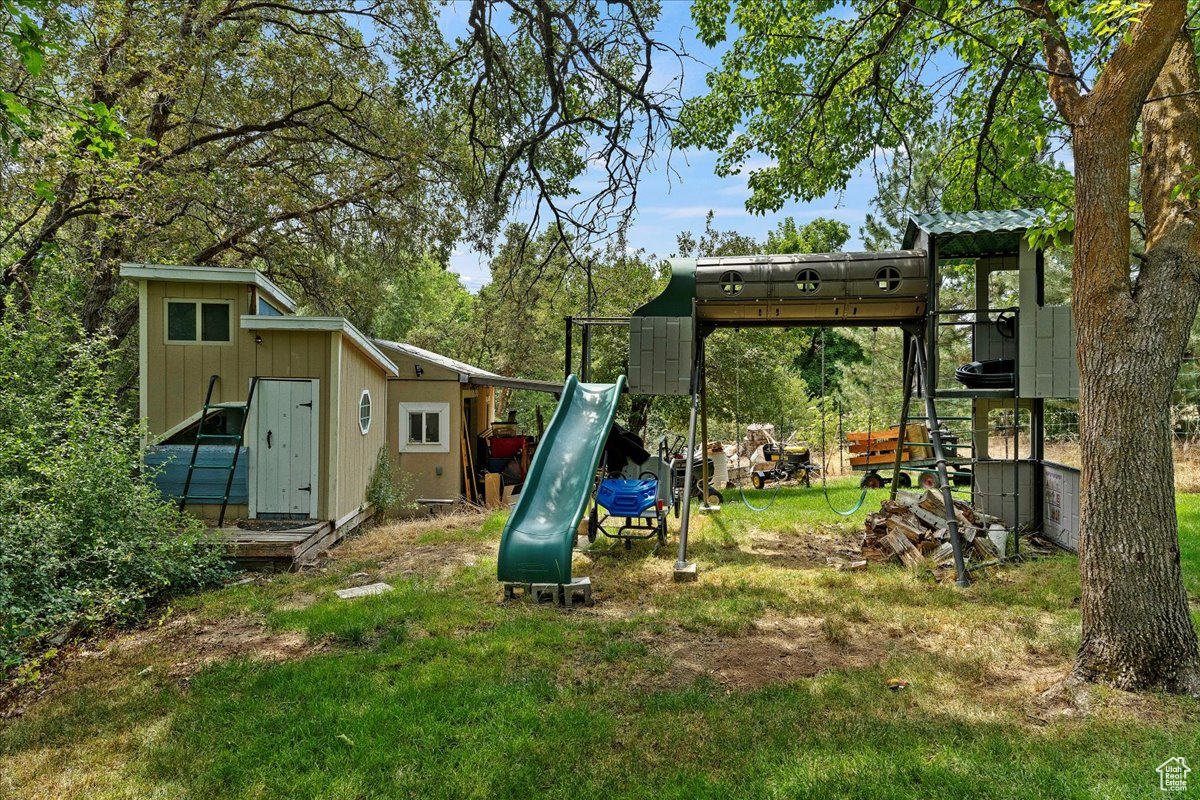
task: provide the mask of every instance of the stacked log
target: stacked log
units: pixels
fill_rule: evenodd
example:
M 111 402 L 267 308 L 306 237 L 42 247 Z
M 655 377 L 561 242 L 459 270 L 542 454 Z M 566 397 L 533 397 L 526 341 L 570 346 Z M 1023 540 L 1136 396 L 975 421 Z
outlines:
M 883 501 L 880 511 L 867 514 L 862 549 L 864 557 L 880 561 L 897 560 L 909 567 L 939 569 L 953 566 L 953 553 L 950 541 L 945 505 L 939 492 L 927 491 L 923 494 L 903 492 L 898 494 L 896 500 Z M 963 545 L 964 560 L 977 564 L 994 560 L 1003 555 L 989 536 L 989 532 L 1005 530 L 997 519 L 979 511 L 962 501 L 954 501 L 954 513 Z

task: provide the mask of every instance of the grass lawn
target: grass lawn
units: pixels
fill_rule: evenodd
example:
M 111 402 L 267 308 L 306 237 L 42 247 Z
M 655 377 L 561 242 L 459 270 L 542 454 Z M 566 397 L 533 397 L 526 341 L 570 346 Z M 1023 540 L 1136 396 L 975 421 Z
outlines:
M 1078 639 L 1076 559 L 1065 555 L 986 572 L 965 592 L 891 565 L 838 573 L 825 560 L 854 550 L 863 513 L 845 520 L 829 512 L 819 490 L 786 490 L 769 512 L 754 514 L 730 499 L 719 515 L 694 519 L 692 552 L 701 570 L 697 584 L 671 583 L 675 539 L 662 551 L 603 542 L 576 556 L 575 573 L 593 576 L 597 606 L 568 611 L 503 602 L 493 573 L 502 515 L 378 527 L 344 544 L 322 570 L 255 580 L 187 599 L 152 626 L 89 645 L 18 718 L 0 722 L 0 796 L 26 798 L 298 798 L 695 797 L 1032 798 L 1145 797 L 1159 793 L 1155 766 L 1173 755 L 1200 760 L 1200 706 L 1189 700 L 1095 689 L 1047 691 L 1069 667 Z M 1179 502 L 1187 590 L 1200 598 L 1200 495 L 1184 495 Z M 332 590 L 366 580 L 387 580 L 396 591 L 353 601 L 337 601 Z M 832 492 L 835 505 L 850 507 L 858 490 L 842 486 Z M 899 692 L 885 688 L 893 676 L 912 684 Z

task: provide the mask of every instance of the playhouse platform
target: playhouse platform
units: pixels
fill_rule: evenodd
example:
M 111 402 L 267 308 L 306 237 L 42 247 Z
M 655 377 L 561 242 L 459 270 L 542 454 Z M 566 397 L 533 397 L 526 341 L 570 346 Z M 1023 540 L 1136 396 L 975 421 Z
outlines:
M 337 526 L 333 520 L 319 521 L 298 520 L 289 525 L 285 520 L 265 525 L 259 520 L 242 520 L 235 526 L 227 526 L 218 531 L 230 546 L 232 557 L 240 567 L 290 570 L 314 561 L 324 552 L 335 546 L 350 532 L 370 518 L 371 512 L 366 510 Z

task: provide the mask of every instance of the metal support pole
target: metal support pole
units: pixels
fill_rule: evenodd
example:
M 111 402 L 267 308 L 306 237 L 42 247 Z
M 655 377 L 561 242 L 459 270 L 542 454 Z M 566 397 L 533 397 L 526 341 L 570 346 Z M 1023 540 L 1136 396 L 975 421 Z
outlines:
M 570 377 L 572 370 L 572 350 L 573 344 L 572 340 L 573 328 L 572 317 L 564 316 L 565 330 L 565 353 L 564 382 Z
M 694 453 L 696 440 L 698 411 L 701 381 L 700 366 L 703 362 L 704 338 L 697 340 L 696 352 L 691 371 L 691 401 L 688 436 L 685 453 L 685 468 L 680 527 L 680 537 L 678 557 L 674 567 L 676 571 L 686 570 L 689 566 L 686 558 L 692 488 Z
M 591 381 L 591 338 L 592 332 L 590 323 L 585 322 L 582 327 L 581 344 L 580 377 L 581 382 L 587 383 Z
M 1045 469 L 1044 463 L 1045 455 L 1044 449 L 1045 429 L 1045 404 L 1042 398 L 1031 399 L 1031 420 L 1030 441 L 1033 475 L 1033 513 L 1034 531 L 1044 531 L 1044 491 Z M 1017 534 L 1014 543 L 1014 557 L 1020 558 L 1020 538 Z
M 925 388 L 925 400 L 926 412 L 943 500 L 946 510 L 948 531 L 951 543 L 956 573 L 956 584 L 963 589 L 971 584 L 965 566 L 961 539 L 955 513 L 955 509 L 949 481 L 934 397 L 937 379 L 929 374 L 927 355 L 925 351 L 926 339 L 922 336 L 915 341 L 916 362 L 918 371 Z
M 902 391 L 902 402 L 899 426 L 898 444 L 896 450 L 889 497 L 894 501 L 898 492 L 901 467 L 912 393 L 912 368 L 913 354 L 912 350 L 913 336 L 907 331 L 903 332 Z
M 1019 441 L 1020 423 L 1020 407 L 1021 401 L 1014 387 L 1013 410 L 1012 430 L 1013 436 L 1013 476 L 1014 498 L 1013 503 L 1014 537 L 1018 539 L 1021 526 L 1021 489 L 1020 485 L 1022 477 L 1020 464 L 1021 460 Z
M 702 497 L 701 510 L 710 509 L 709 500 L 710 493 L 708 489 L 710 482 L 708 459 L 707 394 L 706 366 L 704 362 L 703 349 L 701 344 L 700 379 L 700 422 L 701 454 L 701 491 Z

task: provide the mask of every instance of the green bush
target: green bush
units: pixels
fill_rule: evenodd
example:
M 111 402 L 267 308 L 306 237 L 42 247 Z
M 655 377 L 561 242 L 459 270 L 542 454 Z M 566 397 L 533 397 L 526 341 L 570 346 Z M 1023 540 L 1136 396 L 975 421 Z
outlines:
M 52 633 L 72 626 L 136 619 L 151 603 L 216 582 L 226 574 L 220 542 L 197 521 L 164 502 L 143 470 L 137 422 L 116 401 L 105 370 L 115 355 L 106 342 L 82 336 L 77 327 L 60 319 L 49 323 L 30 316 L 14 321 L 11 316 L 0 326 L 0 678 Z
M 410 476 L 403 472 L 397 473 L 393 470 L 387 447 L 379 449 L 376 462 L 366 489 L 366 499 L 376 511 L 376 521 L 382 521 L 392 517 L 405 510 L 409 510 L 416 507 L 409 497 L 412 483 Z

